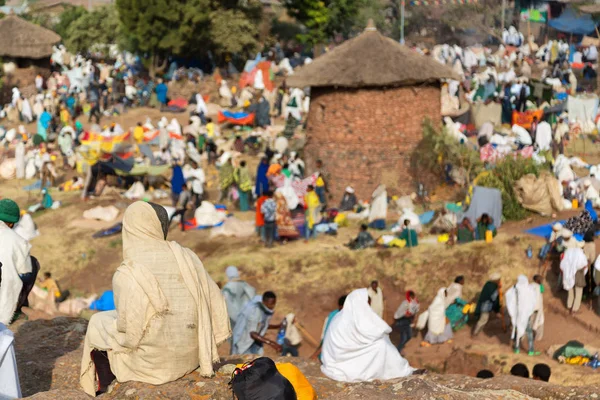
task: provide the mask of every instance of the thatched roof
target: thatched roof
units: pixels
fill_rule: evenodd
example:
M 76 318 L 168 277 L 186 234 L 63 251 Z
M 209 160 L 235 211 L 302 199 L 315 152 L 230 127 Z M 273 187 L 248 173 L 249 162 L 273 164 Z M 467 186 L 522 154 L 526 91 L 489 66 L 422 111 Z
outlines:
M 0 20 L 0 56 L 4 56 L 18 58 L 29 58 L 38 59 L 50 56 L 52 53 L 52 46 L 61 41 L 61 37 L 54 32 L 24 20 L 14 15 L 10 15 Z
M 296 71 L 287 80 L 288 85 L 294 87 L 344 87 L 349 88 L 372 87 L 387 87 L 408 86 L 426 83 L 434 83 L 446 78 L 460 80 L 453 70 L 441 64 L 430 57 L 423 56 L 403 45 L 382 35 L 374 28 L 368 27 L 363 33 L 356 37 L 347 41 L 325 55 L 318 57 L 311 63 L 302 67 Z

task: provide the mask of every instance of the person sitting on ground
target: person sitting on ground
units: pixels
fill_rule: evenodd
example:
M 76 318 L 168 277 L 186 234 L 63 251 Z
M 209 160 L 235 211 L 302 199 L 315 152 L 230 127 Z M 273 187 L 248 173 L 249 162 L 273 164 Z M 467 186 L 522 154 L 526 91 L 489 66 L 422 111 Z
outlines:
M 353 211 L 358 202 L 355 193 L 354 189 L 350 186 L 346 187 L 344 195 L 340 203 L 340 208 L 339 206 L 340 211 Z
M 239 270 L 234 266 L 228 266 L 225 272 L 228 282 L 222 287 L 222 293 L 226 303 L 228 313 L 232 327 L 234 326 L 238 316 L 243 307 L 256 296 L 256 289 L 240 278 Z
M 459 225 L 457 229 L 457 239 L 458 243 L 467 243 L 472 242 L 475 238 L 475 231 L 467 217 L 464 217 L 462 221 Z
M 430 233 L 434 234 L 449 233 L 453 236 L 455 231 L 457 227 L 457 217 L 455 213 L 451 212 L 444 206 L 440 211 L 439 215 L 434 221 L 430 230 Z
M 499 292 L 501 277 L 500 273 L 491 273 L 488 281 L 485 284 L 480 294 L 475 312 L 475 316 L 479 316 L 478 321 L 473 331 L 473 336 L 477 336 L 487 323 L 491 312 L 499 313 L 500 309 Z
M 549 382 L 549 381 L 551 374 L 551 369 L 547 364 L 539 363 L 534 366 L 532 372 L 532 379 L 537 380 L 545 382 Z
M 331 379 L 343 382 L 361 382 L 377 380 L 386 380 L 411 376 L 415 371 L 401 355 L 391 342 L 389 336 L 391 329 L 369 306 L 369 297 L 366 289 L 357 289 L 350 293 L 346 299 L 344 307 L 333 320 L 325 336 L 322 351 L 322 364 L 321 371 Z
M 25 304 L 28 295 L 34 285 L 39 269 L 39 264 L 34 266 L 30 253 L 31 245 L 13 230 L 15 224 L 19 222 L 20 216 L 20 209 L 15 201 L 8 199 L 1 199 L 0 204 L 0 319 L 1 324 L 8 325 L 21 316 L 21 307 Z
M 323 344 L 323 340 L 332 321 L 335 316 L 342 310 L 347 296 L 345 295 L 338 298 L 338 308 L 331 312 L 329 314 L 325 319 L 324 322 L 321 336 L 321 340 L 317 348 L 310 358 L 315 360 L 321 358 L 321 353 Z
M 469 317 L 469 313 L 463 311 L 467 303 L 462 297 L 462 292 L 465 280 L 463 276 L 458 276 L 450 286 L 446 290 L 447 295 L 446 298 L 446 316 L 449 320 L 453 331 L 456 331 L 463 327 L 467 322 Z
M 486 240 L 486 231 L 491 231 L 494 238 L 497 234 L 496 226 L 493 224 L 493 220 L 487 213 L 483 213 L 477 221 L 476 234 L 476 240 Z
M 231 355 L 240 354 L 248 354 L 261 356 L 265 353 L 263 347 L 265 344 L 270 346 L 279 354 L 282 350 L 282 346 L 272 340 L 265 337 L 268 329 L 280 329 L 280 324 L 275 325 L 270 323 L 277 301 L 275 293 L 268 291 L 261 295 L 255 296 L 251 301 L 246 304 L 237 317 L 236 323 L 233 329 L 233 333 L 231 351 Z
M 368 225 L 362 223 L 358 236 L 346 245 L 353 250 L 357 250 L 372 247 L 375 245 L 375 241 L 371 234 L 368 231 Z
M 412 337 L 412 325 L 415 317 L 419 310 L 420 306 L 414 291 L 406 291 L 406 298 L 400 305 L 394 314 L 395 326 L 399 331 L 400 335 L 400 341 L 397 347 L 398 350 L 401 354 L 404 347 Z
M 476 377 L 482 379 L 490 379 L 494 377 L 494 373 L 492 371 L 485 369 L 484 370 L 480 370 L 477 374 Z
M 404 225 L 401 232 L 398 236 L 399 239 L 406 241 L 406 247 L 410 248 L 418 246 L 418 237 L 416 231 L 410 227 L 410 220 L 405 218 Z
M 438 291 L 436 296 L 428 309 L 428 316 L 427 327 L 428 331 L 421 343 L 421 347 L 431 347 L 432 344 L 452 343 L 453 334 L 451 326 L 445 314 L 446 308 L 446 288 L 440 288 Z
M 514 364 L 510 371 L 510 374 L 517 377 L 525 378 L 529 379 L 529 371 L 526 365 L 525 365 L 521 363 Z
M 525 275 L 520 275 L 517 280 L 517 283 L 506 292 L 506 305 L 513 329 L 511 336 L 513 343 L 513 349 L 515 354 L 519 354 L 521 339 L 526 333 L 528 341 L 528 355 L 533 356 L 541 354 L 535 351 L 534 346 L 534 341 L 533 322 L 535 309 L 538 299 L 538 295 L 535 291 L 535 288 L 530 285 Z
M 600 195 L 598 191 L 592 184 L 592 179 L 586 178 L 583 183 L 584 188 L 583 201 L 585 204 L 588 200 L 592 202 L 593 207 L 600 207 Z
M 40 281 L 39 287 L 44 290 L 49 293 L 48 294 L 54 296 L 55 302 L 59 303 L 63 301 L 66 297 L 62 292 L 56 280 L 53 279 L 50 272 L 44 272 L 44 279 Z
M 123 217 L 123 261 L 113 277 L 114 302 L 117 310 L 94 314 L 90 319 L 86 335 L 81 366 L 80 383 L 86 393 L 92 396 L 106 391 L 115 377 L 119 382 L 136 381 L 157 385 L 173 381 L 196 370 L 203 376 L 213 376 L 213 362 L 219 359 L 217 346 L 228 338 L 231 333 L 225 301 L 217 285 L 205 270 L 199 258 L 192 251 L 166 239 L 168 232 L 168 216 L 166 210 L 160 205 L 138 201 L 128 206 Z

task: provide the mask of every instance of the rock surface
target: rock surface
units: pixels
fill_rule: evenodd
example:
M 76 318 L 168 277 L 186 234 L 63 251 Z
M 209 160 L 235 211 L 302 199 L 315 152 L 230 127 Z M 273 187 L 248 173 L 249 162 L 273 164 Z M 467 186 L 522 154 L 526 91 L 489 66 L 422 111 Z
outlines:
M 300 368 L 314 387 L 321 399 L 342 399 L 346 400 L 371 399 L 457 400 L 566 399 L 600 399 L 600 384 L 580 387 L 567 387 L 508 376 L 501 376 L 488 380 L 482 380 L 462 375 L 439 375 L 433 373 L 388 381 L 356 384 L 338 383 L 323 376 L 317 363 L 303 359 L 280 358 L 281 362 L 292 362 Z M 79 388 L 78 381 L 82 347 L 87 321 L 74 318 L 56 318 L 48 321 L 20 322 L 13 327 L 16 333 L 16 348 L 23 395 L 36 400 L 64 399 L 69 400 L 90 399 Z M 230 400 L 232 395 L 228 385 L 231 375 L 232 365 L 247 360 L 242 358 L 225 359 L 216 368 L 216 376 L 210 379 L 203 378 L 195 372 L 168 384 L 156 386 L 135 382 L 117 384 L 111 393 L 98 397 L 102 399 L 149 399 Z M 467 356 L 455 353 L 459 363 L 469 362 Z

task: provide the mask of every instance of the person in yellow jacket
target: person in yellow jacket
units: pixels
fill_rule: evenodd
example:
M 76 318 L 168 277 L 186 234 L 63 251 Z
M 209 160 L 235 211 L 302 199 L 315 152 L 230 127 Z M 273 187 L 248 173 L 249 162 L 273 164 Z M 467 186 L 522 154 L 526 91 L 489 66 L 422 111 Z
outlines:
M 316 233 L 314 229 L 315 224 L 319 223 L 320 215 L 321 203 L 317 194 L 315 191 L 314 186 L 310 185 L 307 188 L 307 192 L 305 196 L 306 221 L 305 237 L 307 241 L 311 236 L 316 236 Z
M 144 130 L 141 122 L 138 122 L 136 127 L 134 128 L 133 133 L 134 139 L 137 144 L 139 144 L 143 143 L 144 137 Z

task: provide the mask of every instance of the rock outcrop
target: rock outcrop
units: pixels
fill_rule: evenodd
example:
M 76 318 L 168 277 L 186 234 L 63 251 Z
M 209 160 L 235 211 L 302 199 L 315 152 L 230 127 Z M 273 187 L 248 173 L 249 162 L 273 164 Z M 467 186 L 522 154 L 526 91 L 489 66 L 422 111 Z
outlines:
M 335 382 L 323 376 L 317 363 L 303 359 L 282 358 L 277 361 L 294 363 L 300 368 L 314 387 L 321 399 L 357 400 L 362 399 L 390 399 L 394 398 L 419 400 L 428 399 L 464 400 L 559 399 L 600 399 L 600 384 L 580 387 L 567 387 L 508 376 L 500 376 L 487 381 L 462 375 L 441 375 L 433 373 L 388 381 L 353 384 Z M 82 400 L 90 398 L 79 389 L 78 381 L 82 347 L 87 321 L 74 318 L 56 318 L 48 321 L 19 322 L 15 327 L 17 357 L 24 396 L 37 400 Z M 174 382 L 159 386 L 130 382 L 115 385 L 113 391 L 100 397 L 107 400 L 116 399 L 230 400 L 232 395 L 228 385 L 234 365 L 246 360 L 239 358 L 224 359 L 218 366 L 215 377 L 207 379 L 194 372 Z

